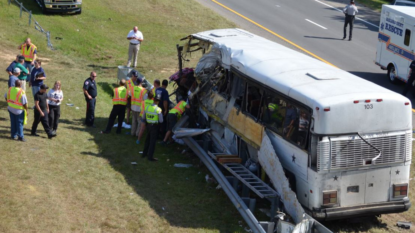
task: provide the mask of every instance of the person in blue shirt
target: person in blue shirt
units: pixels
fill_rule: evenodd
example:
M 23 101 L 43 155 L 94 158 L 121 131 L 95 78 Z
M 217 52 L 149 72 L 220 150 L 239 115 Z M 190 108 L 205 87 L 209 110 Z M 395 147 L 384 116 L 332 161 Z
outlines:
M 155 92 L 157 97 L 158 95 L 160 99 L 158 106 L 159 107 L 161 108 L 163 116 L 166 119 L 169 109 L 168 110 L 169 102 L 169 94 L 167 90 L 168 82 L 166 79 L 162 81 L 162 86 L 155 89 L 157 90 Z M 165 134 L 166 134 L 167 128 L 167 121 L 164 121 L 160 126 L 160 130 L 159 135 L 160 139 L 163 139 Z
M 46 75 L 44 70 L 41 66 L 41 61 L 37 60 L 34 62 L 35 66 L 32 70 L 29 83 L 29 87 L 32 87 L 32 93 L 34 97 L 36 94 L 40 89 L 40 87 L 43 83 L 46 78 Z
M 15 84 L 16 80 L 19 80 L 18 77 L 19 76 L 21 71 L 20 70 L 19 68 L 14 68 L 13 73 L 10 77 L 9 75 L 8 86 L 8 88 L 13 87 L 15 87 Z
M 17 55 L 16 58 L 16 60 L 15 60 L 10 64 L 6 70 L 6 71 L 9 75 L 9 77 L 13 75 L 14 67 L 15 69 L 17 62 L 18 64 L 18 60 L 20 59 L 21 56 L 23 60 L 24 58 L 24 57 L 20 55 Z

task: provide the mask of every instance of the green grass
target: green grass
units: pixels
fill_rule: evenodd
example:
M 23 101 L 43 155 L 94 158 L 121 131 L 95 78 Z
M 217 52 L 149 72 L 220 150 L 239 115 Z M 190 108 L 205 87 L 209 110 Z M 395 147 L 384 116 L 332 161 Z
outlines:
M 0 1 L 0 70 L 5 69 L 18 52 L 16 46 L 29 36 L 39 49 L 39 55 L 47 74 L 47 85 L 52 86 L 55 80 L 61 80 L 65 97 L 62 107 L 61 121 L 56 139 L 48 140 L 40 124 L 38 131 L 42 137 L 36 138 L 28 136 L 33 118 L 33 111 L 29 111 L 29 124 L 25 126 L 26 144 L 9 140 L 10 129 L 9 118 L 4 99 L 0 99 L 0 217 L 0 232 L 216 232 L 236 232 L 244 230 L 239 226 L 240 216 L 223 192 L 206 183 L 204 176 L 209 173 L 206 169 L 198 167 L 198 161 L 193 155 L 181 155 L 182 146 L 157 147 L 155 156 L 161 160 L 156 164 L 141 159 L 139 152 L 143 150 L 143 145 L 136 145 L 133 137 L 123 134 L 102 135 L 98 132 L 105 127 L 112 105 L 108 88 L 116 81 L 117 65 L 126 65 L 128 44 L 125 36 L 136 24 L 143 33 L 145 40 L 139 54 L 139 69 L 149 80 L 166 78 L 177 70 L 177 58 L 175 46 L 179 39 L 191 33 L 214 28 L 235 26 L 193 2 L 184 0 L 175 1 L 163 0 L 133 1 L 85 0 L 82 15 L 42 15 L 34 1 L 24 1 L 25 6 L 33 11 L 34 17 L 44 29 L 51 31 L 53 45 L 58 50 L 52 51 L 47 48 L 45 37 L 27 24 L 27 14 L 20 20 L 18 7 L 14 5 L 9 6 L 6 1 Z M 83 82 L 92 70 L 96 70 L 98 75 L 99 93 L 97 101 L 96 118 L 97 129 L 86 129 L 82 124 L 85 114 L 85 102 L 81 90 Z M 174 163 L 193 163 L 194 167 L 187 169 L 173 167 Z M 7 76 L 4 72 L 0 77 L 3 93 L 6 89 Z M 32 92 L 27 90 L 29 105 L 33 105 Z M 66 103 L 74 103 L 73 107 L 66 106 Z M 130 165 L 134 160 L 138 165 Z M 59 36 L 64 40 L 55 40 Z
M 356 0 L 355 2 L 360 5 L 363 5 L 372 9 L 379 11 L 381 10 L 383 4 L 390 4 L 395 0 Z

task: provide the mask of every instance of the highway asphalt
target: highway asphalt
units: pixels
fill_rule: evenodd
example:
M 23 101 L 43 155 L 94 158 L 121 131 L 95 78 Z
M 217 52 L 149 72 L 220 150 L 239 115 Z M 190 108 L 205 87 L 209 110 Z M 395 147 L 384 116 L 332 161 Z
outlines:
M 386 75 L 386 71 L 374 64 L 380 14 L 356 3 L 359 10 L 354 26 L 352 41 L 343 40 L 344 15 L 341 11 L 349 1 L 343 0 L 231 0 L 197 0 L 197 1 L 232 21 L 239 27 L 251 32 L 282 44 L 295 50 L 314 55 L 342 69 L 396 92 L 401 93 L 404 87 L 404 83 L 396 84 L 391 84 Z M 302 48 L 300 49 L 285 41 L 281 37 L 286 39 Z M 408 93 L 408 97 L 415 105 L 415 99 Z

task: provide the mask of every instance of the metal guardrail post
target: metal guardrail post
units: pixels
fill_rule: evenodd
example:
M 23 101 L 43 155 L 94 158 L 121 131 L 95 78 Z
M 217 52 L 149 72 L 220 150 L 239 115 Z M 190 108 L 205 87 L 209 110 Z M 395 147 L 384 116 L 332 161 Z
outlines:
M 29 11 L 29 27 L 31 25 L 32 13 L 32 11 Z
M 22 18 L 23 4 L 24 3 L 20 3 L 20 18 Z

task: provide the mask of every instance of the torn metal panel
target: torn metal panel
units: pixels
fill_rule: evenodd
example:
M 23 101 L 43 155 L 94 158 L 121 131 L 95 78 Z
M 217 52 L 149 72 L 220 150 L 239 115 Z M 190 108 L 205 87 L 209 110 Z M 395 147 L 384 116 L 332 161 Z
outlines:
M 294 224 L 281 220 L 279 222 L 278 220 L 277 228 L 277 232 L 280 233 L 290 233 L 294 230 L 295 226 Z
M 238 110 L 236 108 L 232 108 L 231 112 L 230 112 L 228 120 L 228 124 L 242 134 L 244 139 L 248 139 L 247 144 L 250 141 L 254 143 L 253 147 L 259 148 L 261 144 L 264 127 L 260 124 L 251 118 L 244 114 L 237 114 Z
M 235 103 L 236 99 L 235 97 L 231 97 L 231 98 L 227 106 L 227 108 L 225 114 L 224 114 L 222 119 L 223 121 L 227 121 L 227 120 L 232 109 Z
M 259 161 L 262 167 L 265 171 L 272 182 L 278 193 L 280 194 L 286 210 L 289 215 L 293 218 L 295 223 L 299 223 L 303 220 L 304 210 L 298 200 L 295 193 L 290 189 L 289 182 L 284 173 L 284 171 L 273 146 L 266 132 L 263 132 L 263 137 L 261 147 L 258 156 Z
M 184 128 L 177 128 L 174 132 L 174 133 L 177 138 L 190 137 L 191 137 L 203 134 L 204 133 L 210 131 L 210 129 L 202 129 Z
M 313 232 L 311 230 L 313 225 L 313 221 L 312 220 L 304 219 L 298 224 L 297 224 L 292 232 L 293 233 L 309 233 Z

